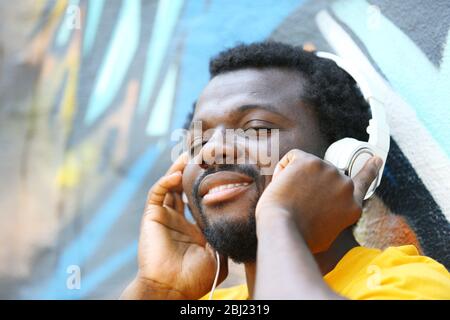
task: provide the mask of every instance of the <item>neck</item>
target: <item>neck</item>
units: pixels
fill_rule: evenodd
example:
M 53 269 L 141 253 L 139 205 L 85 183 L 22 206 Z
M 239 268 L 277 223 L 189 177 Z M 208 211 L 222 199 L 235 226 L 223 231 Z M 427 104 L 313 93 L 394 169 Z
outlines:
M 325 275 L 334 269 L 337 264 L 349 250 L 359 245 L 356 241 L 353 235 L 352 231 L 352 227 L 349 227 L 340 234 L 333 243 L 328 250 L 314 255 L 316 261 L 322 274 Z M 250 300 L 253 296 L 255 282 L 256 272 L 256 262 L 246 263 L 245 265 L 246 279 L 248 290 Z

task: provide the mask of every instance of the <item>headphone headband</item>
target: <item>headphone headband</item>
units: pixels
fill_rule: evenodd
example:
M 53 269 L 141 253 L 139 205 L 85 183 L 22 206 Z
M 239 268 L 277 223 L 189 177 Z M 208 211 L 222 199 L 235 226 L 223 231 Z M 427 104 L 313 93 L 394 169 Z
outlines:
M 366 130 L 370 137 L 367 142 L 360 141 L 354 138 L 348 137 L 339 140 L 331 144 L 328 148 L 325 154 L 324 159 L 335 165 L 339 170 L 352 178 L 356 176 L 371 156 L 376 155 L 380 157 L 383 161 L 383 167 L 379 170 L 377 178 L 373 181 L 366 194 L 364 199 L 368 199 L 380 184 L 390 145 L 390 131 L 387 122 L 383 103 L 373 94 L 368 83 L 355 66 L 334 54 L 325 52 L 316 52 L 316 56 L 334 61 L 337 65 L 345 71 L 352 77 L 359 87 L 363 95 L 371 110 L 371 118 L 368 126 Z
M 330 53 L 317 51 L 316 56 L 334 61 L 338 66 L 349 74 L 355 81 L 358 85 L 365 99 L 369 105 L 371 110 L 371 117 L 367 131 L 369 135 L 368 143 L 378 148 L 384 155 L 380 155 L 385 162 L 389 149 L 390 143 L 390 131 L 386 119 L 384 104 L 377 98 L 373 94 L 366 80 L 355 66 L 337 55 Z

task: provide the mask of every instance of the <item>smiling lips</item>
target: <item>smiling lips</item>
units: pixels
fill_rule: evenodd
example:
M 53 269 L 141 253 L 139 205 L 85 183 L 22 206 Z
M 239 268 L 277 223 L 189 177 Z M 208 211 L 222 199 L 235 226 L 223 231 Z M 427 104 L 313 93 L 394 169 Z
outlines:
M 223 190 L 227 190 L 235 188 L 241 186 L 245 186 L 249 184 L 247 183 L 233 183 L 235 184 L 231 184 L 221 185 L 217 187 L 212 188 L 208 191 L 207 195 L 214 194 L 222 191 Z
M 202 181 L 199 188 L 199 195 L 203 198 L 202 203 L 205 205 L 211 205 L 230 200 L 240 195 L 248 190 L 253 181 L 249 176 L 233 171 L 220 171 L 206 176 Z

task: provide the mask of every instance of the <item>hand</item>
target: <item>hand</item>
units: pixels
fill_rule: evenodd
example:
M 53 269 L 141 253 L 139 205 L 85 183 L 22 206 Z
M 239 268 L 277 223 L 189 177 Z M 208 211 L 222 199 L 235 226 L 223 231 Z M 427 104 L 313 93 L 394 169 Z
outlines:
M 182 173 L 187 161 L 186 154 L 182 154 L 168 171 L 151 189 L 148 195 L 146 206 L 142 220 L 138 254 L 138 261 L 139 271 L 136 278 L 123 294 L 122 298 L 179 299 L 197 299 L 208 293 L 212 286 L 216 271 L 216 260 L 214 251 L 207 243 L 201 231 L 197 225 L 189 222 L 184 215 L 184 205 L 181 198 L 182 184 Z M 228 272 L 226 259 L 221 256 L 221 269 L 219 280 L 223 281 Z
M 369 160 L 353 180 L 342 174 L 332 165 L 315 156 L 293 148 L 279 162 L 276 167 L 271 182 L 264 191 L 258 202 L 256 209 L 256 220 L 271 218 L 275 215 L 284 215 L 295 222 L 300 232 L 312 253 L 317 253 L 327 250 L 332 243 L 344 229 L 357 222 L 361 215 L 363 199 L 372 182 L 376 177 L 383 161 L 375 156 Z

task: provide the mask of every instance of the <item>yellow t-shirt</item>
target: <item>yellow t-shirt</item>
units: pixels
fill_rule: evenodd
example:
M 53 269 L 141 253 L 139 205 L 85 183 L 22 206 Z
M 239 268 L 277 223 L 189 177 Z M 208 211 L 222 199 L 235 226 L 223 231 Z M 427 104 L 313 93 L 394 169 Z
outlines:
M 349 299 L 450 299 L 450 274 L 443 265 L 428 257 L 419 255 L 417 249 L 411 245 L 392 247 L 383 250 L 361 247 L 356 247 L 350 250 L 339 262 L 333 270 L 324 276 L 324 281 L 337 293 Z M 244 300 L 248 298 L 248 287 L 244 284 L 235 287 L 219 289 L 214 292 L 213 299 L 220 300 Z M 201 299 L 208 299 L 208 294 Z

